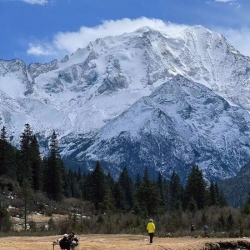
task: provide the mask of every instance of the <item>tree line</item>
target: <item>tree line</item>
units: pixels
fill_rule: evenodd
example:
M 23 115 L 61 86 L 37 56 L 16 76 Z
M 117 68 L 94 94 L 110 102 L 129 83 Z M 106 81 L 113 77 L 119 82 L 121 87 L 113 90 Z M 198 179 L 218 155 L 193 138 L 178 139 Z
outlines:
M 92 172 L 82 172 L 80 168 L 76 171 L 66 168 L 60 156 L 58 142 L 56 133 L 53 131 L 50 139 L 48 156 L 42 158 L 40 153 L 38 141 L 29 124 L 25 124 L 25 128 L 20 137 L 20 149 L 15 148 L 8 142 L 6 128 L 3 126 L 1 130 L 0 145 L 0 177 L 7 177 L 0 180 L 0 186 L 2 190 L 7 188 L 10 192 L 14 188 L 11 182 L 6 182 L 6 178 L 15 181 L 22 188 L 23 196 L 28 196 L 30 191 L 35 192 L 40 191 L 45 193 L 49 199 L 60 202 L 65 197 L 72 197 L 91 202 L 96 211 L 103 212 L 107 211 L 118 212 L 127 212 L 131 211 L 144 217 L 168 211 L 181 210 L 197 211 L 209 206 L 225 206 L 227 203 L 222 193 L 219 189 L 216 183 L 212 181 L 208 184 L 204 179 L 202 173 L 196 165 L 192 167 L 185 186 L 181 182 L 179 175 L 174 171 L 169 181 L 167 180 L 159 173 L 158 177 L 155 181 L 150 178 L 147 167 L 142 175 L 138 174 L 134 182 L 130 177 L 127 167 L 123 168 L 117 180 L 112 177 L 110 173 L 105 173 L 98 161 Z

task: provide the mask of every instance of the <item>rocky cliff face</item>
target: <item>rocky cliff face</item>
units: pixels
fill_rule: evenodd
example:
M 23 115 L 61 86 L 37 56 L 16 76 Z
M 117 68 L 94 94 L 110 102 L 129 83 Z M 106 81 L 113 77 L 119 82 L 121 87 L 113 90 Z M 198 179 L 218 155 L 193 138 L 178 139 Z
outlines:
M 174 31 L 167 29 L 162 31 L 144 27 L 132 33 L 96 40 L 59 62 L 55 60 L 47 64 L 32 64 L 27 66 L 20 60 L 0 61 L 0 126 L 5 125 L 13 143 L 17 145 L 25 123 L 29 123 L 34 132 L 38 134 L 43 146 L 42 152 L 46 152 L 46 143 L 53 130 L 57 131 L 62 155 L 66 161 L 74 162 L 83 167 L 91 167 L 93 161 L 100 160 L 109 169 L 115 173 L 119 172 L 120 167 L 126 165 L 134 173 L 148 166 L 153 172 L 160 171 L 167 176 L 174 170 L 185 173 L 189 170 L 191 164 L 199 164 L 207 177 L 225 178 L 238 172 L 241 165 L 249 160 L 248 147 L 248 114 L 238 108 L 233 108 L 229 103 L 249 111 L 250 58 L 242 55 L 227 43 L 225 38 L 200 26 Z M 107 131 L 117 131 L 119 120 L 127 128 L 106 137 Z M 186 95 L 182 85 L 184 82 L 192 87 Z M 209 89 L 215 93 L 210 99 L 205 97 L 213 93 Z M 203 101 L 195 104 L 196 97 Z M 177 74 L 184 77 L 178 77 L 171 81 Z M 205 95 L 202 99 L 199 91 Z M 126 120 L 124 116 L 132 117 Z M 204 85 L 206 89 L 197 83 Z M 173 84 L 177 84 L 175 90 Z M 162 102 L 167 104 L 162 106 Z

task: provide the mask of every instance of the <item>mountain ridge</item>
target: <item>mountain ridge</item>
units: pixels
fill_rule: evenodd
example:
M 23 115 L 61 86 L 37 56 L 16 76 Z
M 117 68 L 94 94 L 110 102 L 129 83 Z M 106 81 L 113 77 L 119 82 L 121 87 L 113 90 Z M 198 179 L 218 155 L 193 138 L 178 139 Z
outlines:
M 0 60 L 0 126 L 5 125 L 14 145 L 18 145 L 19 138 L 25 123 L 29 123 L 36 134 L 41 138 L 42 152 L 46 153 L 48 146 L 48 138 L 54 129 L 57 132 L 62 155 L 65 159 L 70 155 L 78 155 L 78 150 L 75 146 L 82 140 L 85 144 L 84 148 L 91 144 L 98 133 L 110 122 L 118 118 L 138 101 L 149 96 L 159 87 L 177 75 L 182 75 L 189 80 L 202 84 L 209 88 L 232 105 L 241 107 L 245 110 L 250 111 L 250 97 L 247 90 L 250 82 L 250 58 L 242 55 L 226 41 L 224 37 L 201 26 L 179 28 L 177 29 L 155 30 L 146 26 L 133 32 L 114 37 L 108 37 L 91 42 L 86 48 L 81 48 L 71 55 L 64 58 L 60 61 L 55 60 L 46 64 L 31 64 L 27 66 L 19 59 L 8 61 Z M 240 166 L 236 164 L 235 170 L 230 172 L 234 175 L 239 170 Z M 87 168 L 91 168 L 91 164 L 86 162 Z M 189 109 L 188 103 L 184 108 Z M 112 163 L 115 169 L 120 170 Z

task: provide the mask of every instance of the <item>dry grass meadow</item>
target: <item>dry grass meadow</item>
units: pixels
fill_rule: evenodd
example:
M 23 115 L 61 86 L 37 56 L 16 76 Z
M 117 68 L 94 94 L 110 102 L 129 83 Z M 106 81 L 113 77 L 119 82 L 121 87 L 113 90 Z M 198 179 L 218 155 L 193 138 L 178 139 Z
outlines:
M 123 250 L 145 250 L 149 249 L 160 250 L 197 250 L 204 249 L 205 243 L 209 243 L 214 242 L 223 241 L 223 239 L 207 238 L 193 238 L 189 237 L 177 238 L 162 238 L 154 237 L 154 244 L 149 244 L 149 239 L 147 236 L 139 235 L 93 235 L 78 235 L 80 243 L 76 250 L 110 250 L 114 249 Z M 3 250 L 53 250 L 53 249 L 52 242 L 61 237 L 57 235 L 58 236 L 40 237 L 4 237 L 0 238 L 0 249 Z M 238 239 L 224 239 L 224 241 L 235 241 Z M 60 250 L 60 246 L 55 246 L 54 250 Z

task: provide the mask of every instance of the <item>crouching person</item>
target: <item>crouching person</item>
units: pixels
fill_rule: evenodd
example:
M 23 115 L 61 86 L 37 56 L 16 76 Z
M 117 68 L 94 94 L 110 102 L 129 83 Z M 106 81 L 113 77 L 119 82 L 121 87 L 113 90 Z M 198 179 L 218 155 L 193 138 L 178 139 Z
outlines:
M 59 242 L 58 242 L 61 249 L 64 250 L 70 250 L 71 245 L 71 241 L 68 235 L 69 234 L 64 234 L 62 239 L 59 239 Z
M 75 232 L 71 232 L 69 235 L 69 237 L 71 244 L 71 250 L 74 250 L 77 245 L 78 247 L 79 241 L 75 234 L 73 233 Z

